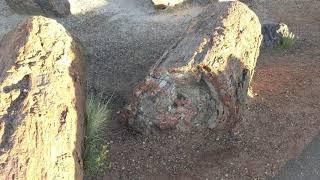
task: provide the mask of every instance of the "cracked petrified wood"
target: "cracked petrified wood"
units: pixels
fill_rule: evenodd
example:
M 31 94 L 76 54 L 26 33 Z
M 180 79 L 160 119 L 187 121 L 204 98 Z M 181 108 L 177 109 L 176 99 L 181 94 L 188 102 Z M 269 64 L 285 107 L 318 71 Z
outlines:
M 232 126 L 238 119 L 245 102 L 250 81 L 253 75 L 261 41 L 261 26 L 257 16 L 245 5 L 239 2 L 227 2 L 210 4 L 204 12 L 193 20 L 189 28 L 185 33 L 158 61 L 151 70 L 150 75 L 134 89 L 133 100 L 123 115 L 127 118 L 129 125 L 139 131 L 148 133 L 159 130 L 168 129 L 177 129 L 181 131 L 190 131 L 194 129 L 215 128 L 226 128 Z
M 84 122 L 84 101 L 82 59 L 80 52 L 80 47 L 62 25 L 53 20 L 42 17 L 31 17 L 4 36 L 0 43 L 0 179 L 82 179 L 83 175 L 82 154 Z

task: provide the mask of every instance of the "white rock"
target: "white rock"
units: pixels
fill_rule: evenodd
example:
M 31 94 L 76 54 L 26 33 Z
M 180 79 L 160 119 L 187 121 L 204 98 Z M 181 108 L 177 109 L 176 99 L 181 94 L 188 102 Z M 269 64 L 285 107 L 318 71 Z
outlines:
M 176 5 L 180 4 L 186 0 L 152 0 L 152 1 L 157 9 L 158 8 L 164 9 L 168 7 L 172 7 Z

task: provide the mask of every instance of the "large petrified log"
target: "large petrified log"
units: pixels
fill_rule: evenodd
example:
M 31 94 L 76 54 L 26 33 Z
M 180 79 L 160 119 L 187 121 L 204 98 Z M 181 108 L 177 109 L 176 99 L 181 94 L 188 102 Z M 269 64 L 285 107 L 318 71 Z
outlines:
M 66 16 L 72 14 L 72 6 L 77 6 L 77 1 L 80 1 L 78 0 L 6 0 L 6 1 L 10 7 L 18 13 L 23 13 L 35 15 L 44 14 L 48 15 L 61 16 Z
M 189 131 L 193 129 L 216 128 L 226 128 L 233 124 L 238 118 L 241 110 L 244 106 L 250 81 L 253 75 L 262 37 L 261 34 L 261 26 L 258 17 L 245 5 L 239 2 L 218 2 L 210 4 L 204 13 L 193 20 L 189 28 L 176 44 L 171 47 L 155 65 L 152 69 L 149 76 L 135 88 L 133 96 L 133 101 L 128 107 L 124 114 L 127 118 L 129 124 L 139 131 L 149 133 L 160 129 L 177 129 L 181 131 Z
M 30 18 L 7 34 L 0 43 L 0 179 L 82 179 L 83 175 L 82 154 L 84 122 L 84 81 L 82 66 L 82 56 L 80 52 L 80 47 L 62 25 L 53 20 L 39 16 Z

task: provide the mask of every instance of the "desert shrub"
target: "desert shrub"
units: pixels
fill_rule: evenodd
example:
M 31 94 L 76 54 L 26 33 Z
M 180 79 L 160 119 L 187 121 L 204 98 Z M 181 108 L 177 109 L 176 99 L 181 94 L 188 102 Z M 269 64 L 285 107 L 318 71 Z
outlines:
M 295 35 L 291 32 L 289 33 L 287 34 L 289 35 L 283 36 L 282 36 L 279 42 L 277 47 L 281 49 L 287 49 L 291 47 L 292 47 L 295 42 Z
M 92 95 L 87 98 L 86 105 L 86 115 L 87 113 L 86 121 L 87 121 L 85 141 L 85 146 L 84 159 L 85 171 L 87 175 L 90 175 L 97 172 L 105 166 L 107 162 L 107 157 L 109 150 L 108 144 L 104 143 L 102 135 L 103 135 L 103 130 L 105 130 L 107 125 L 110 118 L 110 111 L 108 108 L 108 104 L 103 103 L 100 99 Z

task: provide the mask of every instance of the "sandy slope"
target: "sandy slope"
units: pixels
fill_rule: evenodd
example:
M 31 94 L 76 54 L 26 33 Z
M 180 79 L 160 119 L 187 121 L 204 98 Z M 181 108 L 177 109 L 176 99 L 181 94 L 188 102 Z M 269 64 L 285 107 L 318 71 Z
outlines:
M 0 39 L 1 39 L 3 35 L 7 32 L 18 23 L 23 19 L 24 19 L 25 16 L 15 14 L 8 6 L 5 1 L 6 0 L 1 0 L 0 3 Z

